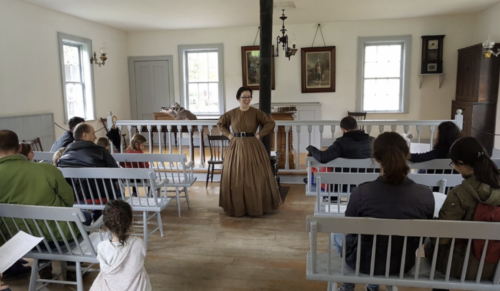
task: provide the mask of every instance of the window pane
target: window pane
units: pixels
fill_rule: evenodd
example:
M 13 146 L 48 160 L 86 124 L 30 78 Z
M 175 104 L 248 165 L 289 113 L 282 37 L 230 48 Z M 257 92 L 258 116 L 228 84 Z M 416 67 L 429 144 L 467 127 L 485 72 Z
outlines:
M 66 95 L 67 101 L 68 119 L 69 119 L 75 116 L 85 116 L 84 111 L 85 106 L 84 102 L 83 93 L 83 88 L 82 84 L 66 84 Z
M 208 80 L 212 82 L 218 82 L 219 78 L 218 67 L 218 53 L 216 52 L 212 52 L 208 54 L 209 61 L 208 59 Z
M 206 110 L 208 112 L 219 112 L 219 98 L 218 83 L 210 83 L 209 85 L 208 100 L 208 104 Z
M 75 82 L 81 82 L 81 76 L 80 51 L 78 47 L 76 46 L 63 45 L 63 54 L 65 71 L 65 75 L 66 81 Z
M 198 84 L 189 84 L 188 90 L 189 94 L 189 110 L 195 112 L 200 111 L 198 110 L 199 102 L 199 95 Z
M 400 79 L 377 79 L 375 80 L 365 80 L 364 85 L 364 110 L 369 111 L 395 111 L 400 109 Z
M 198 94 L 199 98 L 198 112 L 206 112 L 208 104 L 208 84 L 206 83 L 199 83 L 198 86 Z

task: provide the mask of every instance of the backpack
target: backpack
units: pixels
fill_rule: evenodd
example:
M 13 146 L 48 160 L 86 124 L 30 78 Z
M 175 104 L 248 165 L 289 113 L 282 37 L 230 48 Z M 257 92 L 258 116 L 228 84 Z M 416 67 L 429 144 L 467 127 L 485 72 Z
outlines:
M 476 207 L 473 220 L 475 221 L 500 222 L 500 206 L 487 205 L 479 202 Z M 486 263 L 498 263 L 500 258 L 500 241 L 496 240 L 489 240 L 485 260 Z M 473 240 L 473 246 L 474 256 L 480 261 L 482 254 L 485 244 L 485 240 Z

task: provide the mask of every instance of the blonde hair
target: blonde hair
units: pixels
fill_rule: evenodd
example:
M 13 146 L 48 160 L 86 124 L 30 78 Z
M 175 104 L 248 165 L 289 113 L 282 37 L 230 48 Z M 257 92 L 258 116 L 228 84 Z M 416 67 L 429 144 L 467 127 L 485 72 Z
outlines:
M 109 146 L 109 142 L 108 138 L 104 137 L 100 137 L 97 141 L 97 143 L 96 144 L 100 146 L 105 147 Z
M 140 150 L 140 147 L 141 144 L 146 142 L 147 141 L 145 137 L 143 135 L 139 134 L 136 133 L 132 138 L 130 145 L 128 148 L 130 150 Z M 139 146 L 139 147 L 136 147 L 136 144 L 140 145 Z
M 57 166 L 57 163 L 60 158 L 66 149 L 65 147 L 62 147 L 60 148 L 54 153 L 52 161 L 53 161 L 53 165 Z

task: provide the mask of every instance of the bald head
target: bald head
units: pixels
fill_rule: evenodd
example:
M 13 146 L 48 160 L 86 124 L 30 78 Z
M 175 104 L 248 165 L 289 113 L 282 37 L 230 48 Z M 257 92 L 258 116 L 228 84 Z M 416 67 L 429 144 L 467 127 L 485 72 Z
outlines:
M 93 142 L 96 140 L 95 132 L 94 127 L 86 123 L 80 123 L 75 127 L 74 132 L 74 136 L 75 140 L 83 140 Z

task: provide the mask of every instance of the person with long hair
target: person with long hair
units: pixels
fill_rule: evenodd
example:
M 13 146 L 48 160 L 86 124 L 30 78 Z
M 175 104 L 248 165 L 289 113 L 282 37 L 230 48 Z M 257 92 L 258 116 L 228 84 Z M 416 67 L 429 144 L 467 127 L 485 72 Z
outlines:
M 448 154 L 451 147 L 453 143 L 461 137 L 461 133 L 459 128 L 454 122 L 450 121 L 446 121 L 441 123 L 438 128 L 437 138 L 433 150 L 423 153 L 415 153 L 411 154 L 410 161 L 416 163 L 418 163 L 436 159 L 443 159 L 448 158 Z
M 24 155 L 28 160 L 29 161 L 33 161 L 34 155 L 33 148 L 31 144 L 23 142 L 21 142 L 20 145 L 19 154 Z
M 271 212 L 279 207 L 282 202 L 279 194 L 278 187 L 273 175 L 269 155 L 259 138 L 269 134 L 275 126 L 274 120 L 266 113 L 250 106 L 252 98 L 252 89 L 245 87 L 240 87 L 236 94 L 236 98 L 239 102 L 240 106 L 222 115 L 219 120 L 218 127 L 222 134 L 229 138 L 230 142 L 225 154 L 220 189 L 220 197 L 219 204 L 229 216 L 242 216 L 246 214 L 252 216 L 260 216 L 267 212 Z M 233 132 L 229 131 L 231 125 Z M 259 125 L 261 129 L 257 132 Z
M 458 140 L 452 145 L 449 155 L 452 162 L 450 166 L 464 177 L 462 184 L 453 188 L 447 195 L 445 202 L 439 212 L 439 219 L 446 220 L 459 220 L 470 221 L 474 220 L 474 213 L 479 202 L 487 205 L 500 206 L 500 175 L 499 170 L 495 163 L 491 160 L 481 143 L 473 137 L 465 137 Z M 466 244 L 460 244 L 456 243 L 454 247 L 452 258 L 452 263 L 450 272 L 450 276 L 460 278 L 467 248 Z M 452 240 L 444 238 L 440 238 L 436 266 L 436 270 L 445 273 Z M 479 268 L 479 261 L 473 254 L 473 250 L 471 249 L 466 272 L 466 280 L 471 280 L 475 279 Z M 483 279 L 491 279 L 495 275 L 496 263 L 489 263 L 485 262 L 481 277 Z M 433 239 L 425 243 L 425 252 L 426 256 L 432 258 L 435 245 Z
M 149 277 L 144 266 L 144 262 L 146 255 L 146 248 L 142 239 L 136 236 L 131 236 L 131 231 L 133 220 L 133 213 L 130 204 L 122 200 L 114 200 L 107 202 L 103 212 L 103 222 L 110 235 L 109 239 L 100 242 L 97 247 L 98 254 L 97 258 L 100 264 L 101 270 L 89 290 L 93 291 L 132 290 L 143 291 L 150 291 L 152 288 Z
M 379 135 L 375 140 L 373 146 L 373 156 L 380 165 L 381 175 L 374 181 L 366 183 L 360 185 L 351 193 L 345 214 L 346 217 L 366 217 L 388 219 L 432 219 L 435 205 L 433 193 L 428 187 L 417 184 L 407 177 L 410 170 L 407 164 L 406 157 L 410 151 L 408 145 L 401 135 L 395 132 L 386 132 Z M 335 234 L 334 241 L 337 253 L 342 254 L 342 248 L 346 246 L 346 263 L 351 268 L 356 269 L 357 250 L 360 246 L 360 273 L 370 274 L 370 268 L 373 240 L 373 236 L 361 235 L 361 242 L 358 242 L 358 234 L 347 234 L 345 244 L 343 240 L 343 234 Z M 387 236 L 377 236 L 374 272 L 375 275 L 383 275 L 386 271 L 386 260 L 389 241 Z M 390 261 L 389 274 L 399 274 L 401 265 L 404 242 L 404 237 L 393 237 Z M 407 238 L 404 270 L 405 272 L 413 268 L 415 261 L 415 251 L 420 247 L 418 238 Z M 342 283 L 341 291 L 353 291 L 356 285 L 352 283 Z M 366 288 L 367 291 L 377 291 L 380 286 L 368 284 Z

